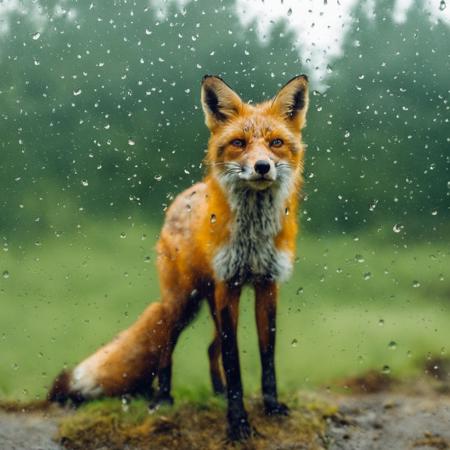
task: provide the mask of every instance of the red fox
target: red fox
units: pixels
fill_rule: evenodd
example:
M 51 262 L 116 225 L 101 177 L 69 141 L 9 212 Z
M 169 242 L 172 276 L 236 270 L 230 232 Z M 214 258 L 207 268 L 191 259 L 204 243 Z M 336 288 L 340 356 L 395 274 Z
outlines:
M 115 340 L 84 361 L 71 372 L 66 372 L 57 379 L 49 395 L 54 400 L 67 398 L 80 399 L 131 392 L 142 389 L 144 385 L 150 390 L 152 378 L 158 373 L 159 389 L 153 400 L 153 405 L 163 402 L 172 403 L 171 388 L 172 353 L 180 333 L 194 315 L 202 298 L 208 300 L 216 328 L 215 337 L 209 349 L 211 376 L 215 392 L 226 390 L 228 402 L 228 435 L 231 440 L 245 439 L 253 434 L 244 406 L 237 339 L 238 306 L 242 287 L 247 284 L 254 286 L 256 319 L 262 368 L 262 391 L 265 410 L 268 415 L 287 415 L 288 407 L 278 401 L 274 359 L 278 283 L 288 278 L 292 270 L 297 234 L 297 212 L 303 172 L 304 149 L 301 133 L 305 123 L 308 104 L 308 80 L 304 74 L 290 80 L 273 99 L 256 105 L 246 103 L 218 76 L 204 76 L 201 88 L 201 100 L 207 126 L 211 132 L 206 159 L 208 173 L 204 180 L 181 193 L 169 208 L 157 247 L 157 259 L 162 301 L 150 306 L 139 320 Z M 219 363 L 221 355 L 225 379 L 224 383 Z

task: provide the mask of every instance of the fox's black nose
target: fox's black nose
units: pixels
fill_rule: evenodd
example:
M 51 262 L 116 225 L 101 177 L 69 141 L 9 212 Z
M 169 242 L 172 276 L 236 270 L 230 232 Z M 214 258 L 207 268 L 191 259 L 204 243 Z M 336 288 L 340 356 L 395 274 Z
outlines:
M 254 166 L 255 171 L 259 174 L 262 175 L 264 175 L 269 172 L 270 168 L 271 167 L 269 162 L 265 160 L 257 160 Z

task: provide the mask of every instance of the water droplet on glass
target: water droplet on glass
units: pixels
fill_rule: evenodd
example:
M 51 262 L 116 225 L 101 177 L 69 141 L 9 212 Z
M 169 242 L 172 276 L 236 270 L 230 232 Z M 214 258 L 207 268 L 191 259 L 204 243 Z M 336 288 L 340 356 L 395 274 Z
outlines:
M 213 224 L 216 223 L 217 219 L 217 218 L 215 214 L 211 214 L 210 218 L 210 222 Z
M 370 279 L 372 275 L 371 272 L 365 272 L 363 275 L 363 279 L 365 280 L 369 280 Z
M 2 275 L 4 279 L 8 279 L 10 276 L 10 275 L 9 271 L 5 270 L 4 270 L 2 274 Z
M 378 203 L 378 200 L 376 199 L 374 200 L 373 200 L 369 206 L 369 211 L 374 211 Z
M 438 213 L 438 211 L 436 210 L 434 210 L 430 213 L 434 216 L 436 216 Z
M 393 227 L 393 231 L 396 233 L 400 233 L 404 228 L 404 226 L 400 224 L 395 224 Z
M 131 138 L 129 138 L 128 141 L 128 145 L 133 146 L 135 145 L 135 141 Z
M 124 396 L 123 396 L 121 400 L 121 405 L 122 411 L 126 413 L 127 412 L 129 411 L 129 403 L 130 403 L 128 398 Z M 121 375 L 124 377 L 122 378 L 126 378 L 127 376 L 127 374 L 125 373 Z
M 121 238 L 124 239 L 125 239 L 127 235 L 126 234 L 125 232 L 121 232 L 120 235 Z
M 287 12 L 287 16 L 291 16 L 293 11 L 292 12 L 292 8 L 289 8 Z
M 439 9 L 440 11 L 444 11 L 446 8 L 446 4 L 445 0 L 441 0 L 439 5 Z
M 413 285 L 412 283 L 413 288 L 419 288 L 421 286 L 419 281 L 415 280 L 413 280 Z
M 162 175 L 155 175 L 154 178 L 156 181 L 161 181 L 162 177 Z
M 41 34 L 38 32 L 36 32 L 32 34 L 32 39 L 34 40 L 38 40 L 40 38 Z
M 151 261 L 151 257 L 149 256 L 145 256 L 144 261 L 145 263 L 149 263 Z
M 81 180 L 81 182 L 82 186 L 87 187 L 89 185 L 88 180 Z
M 291 342 L 291 346 L 295 348 L 295 346 L 296 348 L 298 344 L 298 340 L 294 338 Z
M 382 368 L 382 373 L 385 374 L 389 374 L 391 373 L 391 369 L 390 366 L 386 365 L 385 364 Z
M 359 263 L 363 263 L 365 260 L 363 256 L 359 254 L 356 254 L 354 260 L 355 258 L 355 261 Z
M 394 350 L 397 348 L 397 343 L 394 341 L 390 341 L 388 345 L 389 349 Z
M 76 89 L 78 90 L 74 90 L 73 93 L 74 96 L 79 96 L 82 92 L 82 90 L 80 89 Z
M 379 319 L 378 324 L 380 326 L 384 326 L 385 322 L 384 319 Z
M 296 291 L 296 295 L 303 294 L 304 290 L 304 289 L 303 287 L 299 287 Z

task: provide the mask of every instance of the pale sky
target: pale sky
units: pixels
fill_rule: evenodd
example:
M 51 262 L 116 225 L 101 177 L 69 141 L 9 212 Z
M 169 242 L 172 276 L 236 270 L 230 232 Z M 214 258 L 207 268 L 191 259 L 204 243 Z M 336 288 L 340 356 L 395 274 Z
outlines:
M 350 29 L 352 9 L 359 3 L 363 2 L 369 18 L 376 0 L 235 0 L 234 7 L 242 27 L 248 27 L 250 23 L 256 23 L 258 34 L 263 42 L 270 33 L 271 28 L 276 21 L 285 20 L 287 29 L 295 35 L 295 43 L 304 66 L 317 88 L 326 89 L 328 66 L 332 66 L 334 60 L 340 56 L 346 34 Z M 48 25 L 50 18 L 43 13 L 42 5 L 45 0 L 24 1 L 20 0 L 0 0 L 0 35 L 8 35 L 13 25 L 10 20 L 12 12 L 19 12 L 25 19 L 33 22 L 37 32 L 43 32 Z M 428 14 L 431 22 L 441 21 L 450 25 L 450 0 L 394 0 L 395 4 L 393 16 L 396 21 L 403 22 L 410 7 L 417 2 L 424 10 L 424 14 Z M 189 7 L 190 0 L 150 0 L 149 5 L 160 18 L 164 17 L 169 4 L 175 2 L 180 9 Z M 76 8 L 70 0 L 60 0 L 52 12 L 53 16 L 74 20 L 77 14 Z M 94 1 L 91 7 L 95 7 Z
M 288 30 L 294 33 L 296 37 L 295 43 L 302 61 L 316 86 L 320 88 L 326 88 L 327 66 L 332 66 L 333 62 L 341 53 L 346 34 L 350 29 L 352 11 L 357 4 L 363 3 L 370 19 L 373 7 L 377 0 L 330 0 L 326 1 L 312 0 L 236 0 L 235 7 L 242 25 L 246 27 L 253 22 L 257 23 L 258 32 L 261 39 L 270 33 L 270 29 L 274 23 L 282 19 L 286 21 Z M 425 0 L 419 2 L 430 15 L 430 21 L 435 22 L 439 19 L 450 25 L 450 6 L 440 10 L 440 0 Z M 393 17 L 398 22 L 405 21 L 407 12 L 414 2 L 413 0 L 395 0 Z

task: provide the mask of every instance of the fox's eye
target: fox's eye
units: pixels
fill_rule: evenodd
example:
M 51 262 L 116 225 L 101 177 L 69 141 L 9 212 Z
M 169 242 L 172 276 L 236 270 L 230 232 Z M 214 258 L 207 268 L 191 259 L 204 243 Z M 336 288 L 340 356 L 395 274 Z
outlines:
M 276 138 L 271 141 L 270 146 L 273 147 L 278 148 L 282 146 L 284 142 L 283 141 L 282 139 Z
M 245 147 L 246 143 L 245 140 L 241 139 L 235 139 L 231 141 L 231 145 L 235 146 L 236 147 L 241 148 Z

